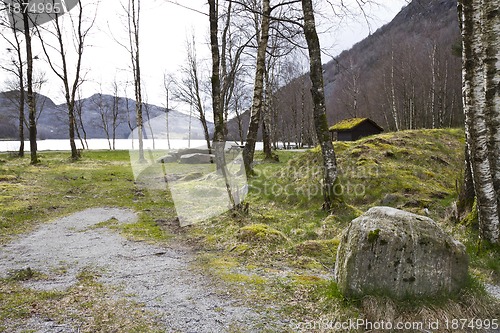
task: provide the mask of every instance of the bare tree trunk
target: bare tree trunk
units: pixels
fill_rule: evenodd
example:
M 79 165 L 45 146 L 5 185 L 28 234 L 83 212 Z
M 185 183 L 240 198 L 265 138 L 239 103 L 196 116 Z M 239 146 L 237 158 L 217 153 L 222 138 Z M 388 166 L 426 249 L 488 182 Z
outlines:
M 169 105 L 170 95 L 169 97 L 171 79 L 167 78 L 167 76 L 165 72 L 164 74 L 164 87 L 166 100 L 165 111 L 166 127 L 166 131 L 167 143 L 168 149 L 171 149 L 170 141 L 169 128 L 169 119 L 168 115 L 170 110 L 169 109 Z
M 29 24 L 30 19 L 27 8 L 30 3 L 21 3 L 23 14 L 24 32 L 26 47 L 27 71 L 27 98 L 29 113 L 29 129 L 30 151 L 31 164 L 38 164 L 37 151 L 37 137 L 36 116 L 35 99 L 33 89 L 33 64 L 32 45 L 31 34 Z
M 116 131 L 119 124 L 119 113 L 120 115 L 119 108 L 119 107 L 118 85 L 115 78 L 115 80 L 113 83 L 113 95 L 112 116 L 112 149 L 115 150 L 116 148 Z
M 19 123 L 18 128 L 20 145 L 18 153 L 18 157 L 24 157 L 24 139 L 25 105 L 25 98 L 24 75 L 24 68 L 22 56 L 21 43 L 19 40 L 17 33 L 17 31 L 14 26 L 12 29 L 15 41 L 15 49 L 17 54 L 18 68 L 19 90 Z
M 457 205 L 458 215 L 461 216 L 468 212 L 472 209 L 475 197 L 474 184 L 472 172 L 471 168 L 471 164 L 468 146 L 466 144 L 465 149 L 465 164 L 464 169 L 463 183 L 458 186 L 460 186 L 458 196 L 458 200 Z
M 320 45 L 316 29 L 312 0 L 302 0 L 302 6 L 304 17 L 304 32 L 308 47 L 310 63 L 310 76 L 312 84 L 311 92 L 314 106 L 314 122 L 317 137 L 321 147 L 323 157 L 324 177 L 323 189 L 324 199 L 323 209 L 329 211 L 333 209 L 337 195 L 336 194 L 336 188 L 338 172 L 335 154 L 329 131 L 326 115 L 323 76 L 323 70 L 321 60 L 321 52 Z
M 228 171 L 226 167 L 225 154 L 225 134 L 224 113 L 222 109 L 221 100 L 220 62 L 220 58 L 218 36 L 218 5 L 217 0 L 208 0 L 209 6 L 210 36 L 210 40 L 212 60 L 212 76 L 211 80 L 212 92 L 212 104 L 215 128 L 214 135 L 214 142 L 215 160 L 217 169 L 222 175 L 225 181 L 226 188 L 232 209 L 236 209 L 237 208 L 228 176 Z
M 24 112 L 25 106 L 24 108 L 25 101 L 24 80 L 23 76 L 21 76 L 20 83 L 21 83 L 20 87 L 19 108 L 19 126 L 18 124 L 19 138 L 20 144 L 18 154 L 19 157 L 24 157 L 24 151 L 25 147 L 24 140 L 24 128 L 25 116 Z M 20 74 L 21 74 L 23 70 L 21 65 L 20 68 Z
M 390 81 L 391 87 L 391 109 L 393 117 L 395 123 L 396 131 L 400 131 L 400 124 L 397 107 L 396 103 L 395 82 L 395 72 L 394 57 L 394 53 L 392 50 L 391 55 L 391 83 Z
M 431 109 L 432 129 L 436 128 L 436 120 L 437 116 L 436 105 L 436 66 L 437 68 L 436 61 L 436 46 L 434 43 L 431 53 L 431 72 L 432 76 L 431 93 L 430 91 L 431 97 Z
M 82 116 L 83 108 L 83 102 L 81 96 L 80 90 L 78 88 L 77 95 L 77 99 L 75 99 L 75 103 L 74 107 L 75 113 L 75 122 L 76 120 L 75 128 L 77 136 L 82 146 L 82 149 L 88 149 L 87 136 L 87 135 L 84 124 L 83 123 L 83 114 Z M 83 138 L 80 132 L 80 129 L 83 134 Z
M 466 121 L 465 127 L 475 191 L 478 208 L 478 213 L 481 237 L 493 243 L 497 243 L 499 239 L 499 221 L 498 198 L 499 194 L 495 190 L 494 181 L 490 159 L 491 153 L 488 148 L 488 134 L 489 118 L 486 111 L 487 100 L 484 87 L 485 70 L 482 60 L 484 56 L 483 49 L 487 42 L 483 37 L 483 21 L 481 15 L 483 4 L 481 0 L 461 0 L 459 10 L 461 15 L 463 50 L 463 73 L 464 109 Z
M 155 139 L 152 126 L 151 123 L 151 119 L 149 109 L 149 104 L 145 103 L 143 106 L 143 108 L 146 112 L 148 128 L 149 128 L 150 134 L 151 137 L 153 150 L 155 149 Z M 149 137 L 148 135 L 147 137 Z
M 271 11 L 270 4 L 270 0 L 262 0 L 262 17 L 260 31 L 260 35 L 258 41 L 258 46 L 256 64 L 256 70 L 254 88 L 253 99 L 251 111 L 251 117 L 245 145 L 243 152 L 244 165 L 248 176 L 249 175 L 253 174 L 253 163 L 258 131 L 260 123 L 263 102 L 264 86 L 264 78 L 266 58 L 266 52 L 269 38 L 270 16 Z
M 235 101 L 235 113 L 237 121 L 239 138 L 240 138 L 240 145 L 243 145 L 244 139 L 243 129 L 242 118 L 241 114 L 239 110 L 239 96 Z
M 127 10 L 129 41 L 129 51 L 133 73 L 134 83 L 135 106 L 136 120 L 136 126 L 138 134 L 139 152 L 139 163 L 145 163 L 146 161 L 144 154 L 144 145 L 143 141 L 144 137 L 143 130 L 143 110 L 141 82 L 140 55 L 140 40 L 139 36 L 140 30 L 140 8 L 141 0 L 129 0 Z
M 220 153 L 221 146 L 224 142 L 224 114 L 221 107 L 221 92 L 220 69 L 220 57 L 218 37 L 218 4 L 217 0 L 208 0 L 209 6 L 210 35 L 212 62 L 212 76 L 211 80 L 212 90 L 212 104 L 214 119 L 215 130 L 214 133 L 214 144 L 218 153 Z M 217 164 L 217 169 L 224 169 L 223 158 L 224 155 L 222 150 L 222 154 L 216 154 Z
M 278 155 L 274 155 L 272 151 L 271 138 L 271 133 L 270 135 L 271 127 L 270 121 L 271 113 L 272 86 L 270 81 L 269 74 L 269 67 L 265 73 L 265 99 L 263 111 L 262 133 L 263 135 L 263 148 L 266 161 L 267 160 L 276 160 Z
M 483 29 L 485 48 L 485 58 L 484 62 L 485 66 L 485 93 L 486 103 L 485 101 L 488 133 L 489 137 L 488 142 L 488 148 L 490 152 L 490 161 L 494 187 L 497 194 L 497 199 L 498 211 L 500 215 L 500 19 L 499 6 L 498 2 L 492 1 L 483 1 L 483 9 L 482 21 L 484 25 Z

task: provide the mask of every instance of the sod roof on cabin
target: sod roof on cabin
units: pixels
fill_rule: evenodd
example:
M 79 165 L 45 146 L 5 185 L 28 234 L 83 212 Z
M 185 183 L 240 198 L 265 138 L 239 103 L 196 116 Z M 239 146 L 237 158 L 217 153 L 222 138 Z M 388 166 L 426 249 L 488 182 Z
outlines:
M 330 127 L 329 130 L 332 131 L 343 131 L 352 129 L 359 125 L 363 122 L 369 119 L 367 118 L 348 118 L 350 119 L 345 119 Z

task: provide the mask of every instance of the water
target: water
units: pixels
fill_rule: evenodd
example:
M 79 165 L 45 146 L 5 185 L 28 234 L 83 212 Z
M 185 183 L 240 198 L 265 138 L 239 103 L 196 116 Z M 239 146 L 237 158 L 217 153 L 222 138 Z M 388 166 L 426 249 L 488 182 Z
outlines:
M 55 139 L 51 139 L 47 140 L 38 140 L 37 145 L 38 151 L 71 151 L 70 147 L 69 140 Z M 192 140 L 170 139 L 170 149 L 197 148 L 206 148 L 206 140 Z M 153 140 L 149 139 L 144 139 L 144 149 L 150 149 L 165 150 L 169 149 L 168 141 L 165 139 L 156 139 L 153 146 Z M 138 149 L 138 140 L 124 139 L 119 139 L 115 140 L 116 150 L 129 150 Z M 105 150 L 110 149 L 107 139 L 87 139 L 89 150 Z M 18 151 L 19 147 L 19 141 L 0 141 L 0 152 Z M 256 145 L 256 150 L 262 150 L 262 143 L 258 142 Z M 29 151 L 29 141 L 25 141 L 25 151 Z M 80 141 L 75 141 L 78 149 L 82 148 Z

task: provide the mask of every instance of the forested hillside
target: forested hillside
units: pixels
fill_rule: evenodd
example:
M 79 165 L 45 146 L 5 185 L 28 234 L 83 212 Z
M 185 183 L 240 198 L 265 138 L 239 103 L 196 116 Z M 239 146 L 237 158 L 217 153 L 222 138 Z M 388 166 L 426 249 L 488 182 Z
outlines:
M 330 125 L 347 117 L 370 117 L 387 130 L 461 126 L 463 122 L 461 96 L 461 77 L 460 34 L 458 21 L 456 0 L 418 0 L 410 3 L 388 24 L 379 29 L 349 50 L 343 52 L 336 58 L 324 65 L 324 73 L 327 113 Z M 307 112 L 312 106 L 309 91 L 309 78 L 305 74 L 291 81 L 276 94 L 276 111 L 274 119 L 278 132 L 284 136 L 286 140 L 304 143 L 314 140 L 313 126 Z

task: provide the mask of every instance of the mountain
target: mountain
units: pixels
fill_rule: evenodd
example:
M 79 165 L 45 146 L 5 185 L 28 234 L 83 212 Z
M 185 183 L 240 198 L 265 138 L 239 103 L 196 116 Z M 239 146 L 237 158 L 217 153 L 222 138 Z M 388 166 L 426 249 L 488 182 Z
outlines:
M 453 126 L 462 122 L 461 95 L 461 58 L 453 53 L 461 39 L 458 21 L 456 0 L 414 0 L 397 14 L 393 20 L 324 66 L 326 102 L 332 124 L 349 116 L 364 116 L 372 118 L 388 129 Z M 440 126 L 434 125 L 432 117 L 445 117 Z M 411 117 L 421 119 L 412 124 L 408 123 Z M 395 116 L 398 116 L 399 126 L 395 124 Z M 440 109 L 443 114 L 436 114 Z
M 119 97 L 115 100 L 114 96 L 102 94 L 96 94 L 84 99 L 78 100 L 76 104 L 81 106 L 81 122 L 88 138 L 107 138 L 105 127 L 111 136 L 113 119 L 113 106 L 117 104 L 116 138 L 126 138 L 131 134 L 131 127 L 136 128 L 135 109 L 135 101 L 127 98 Z M 56 105 L 50 98 L 42 95 L 37 95 L 36 102 L 37 110 L 41 110 L 37 123 L 38 135 L 39 139 L 64 139 L 68 138 L 67 112 L 65 104 Z M 18 91 L 0 92 L 0 139 L 17 139 L 18 133 Z M 191 139 L 204 139 L 202 126 L 198 119 L 174 110 L 168 110 L 169 135 L 170 139 L 187 139 L 191 127 Z M 165 108 L 151 104 L 143 103 L 144 130 L 146 137 L 150 137 L 152 132 L 156 138 L 166 138 L 166 121 Z M 209 130 L 213 132 L 213 124 L 209 123 Z M 24 111 L 27 115 L 27 105 Z M 83 132 L 79 126 L 82 137 Z
M 343 119 L 353 117 L 369 117 L 387 130 L 422 128 L 453 127 L 463 124 L 463 115 L 461 101 L 461 70 L 460 43 L 461 39 L 458 21 L 457 0 L 413 0 L 398 13 L 393 20 L 324 65 L 324 78 L 327 116 L 330 126 Z M 280 139 L 302 142 L 310 137 L 312 122 L 310 115 L 312 111 L 309 74 L 302 74 L 283 85 L 276 95 L 277 113 L 271 118 L 276 119 L 275 130 Z

